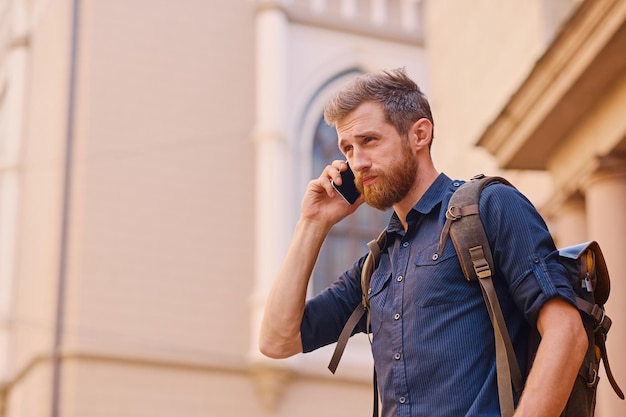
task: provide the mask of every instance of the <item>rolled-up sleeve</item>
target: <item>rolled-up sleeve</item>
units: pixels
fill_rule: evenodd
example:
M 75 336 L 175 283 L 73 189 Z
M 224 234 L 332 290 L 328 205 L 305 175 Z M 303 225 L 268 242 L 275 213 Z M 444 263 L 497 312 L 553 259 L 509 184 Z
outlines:
M 546 301 L 559 296 L 576 306 L 575 297 L 565 267 L 560 264 L 554 241 L 543 219 L 529 200 L 515 188 L 496 183 L 485 188 L 481 194 L 480 207 L 480 215 L 488 235 L 495 265 L 495 280 L 504 280 L 514 301 L 529 323 L 535 325 L 540 310 Z
M 346 322 L 362 298 L 362 293 L 360 281 L 360 273 L 365 257 L 362 257 L 332 285 L 320 293 L 307 301 L 301 326 L 301 335 L 304 352 L 309 352 L 326 345 L 336 342 Z M 354 332 L 363 332 L 365 328 L 365 321 L 363 318 Z

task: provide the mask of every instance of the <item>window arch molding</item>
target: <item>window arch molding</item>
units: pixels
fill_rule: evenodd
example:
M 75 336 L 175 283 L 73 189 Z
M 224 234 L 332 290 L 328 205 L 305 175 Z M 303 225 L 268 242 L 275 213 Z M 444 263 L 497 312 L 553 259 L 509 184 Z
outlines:
M 325 105 L 338 90 L 354 77 L 364 73 L 364 71 L 357 67 L 351 67 L 337 72 L 315 87 L 314 91 L 310 94 L 309 98 L 303 106 L 296 124 L 294 139 L 295 137 L 296 162 L 295 166 L 299 168 L 297 174 L 299 181 L 296 181 L 296 186 L 298 190 L 297 194 L 301 194 L 303 189 L 311 178 L 312 166 L 312 150 L 317 126 Z

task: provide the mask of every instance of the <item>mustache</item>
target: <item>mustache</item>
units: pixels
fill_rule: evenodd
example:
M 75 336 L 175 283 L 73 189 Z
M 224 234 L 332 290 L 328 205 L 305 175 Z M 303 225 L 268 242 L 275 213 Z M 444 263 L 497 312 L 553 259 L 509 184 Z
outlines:
M 355 182 L 361 184 L 365 178 L 373 176 L 380 176 L 383 174 L 376 170 L 367 170 L 369 171 L 365 171 L 355 172 Z

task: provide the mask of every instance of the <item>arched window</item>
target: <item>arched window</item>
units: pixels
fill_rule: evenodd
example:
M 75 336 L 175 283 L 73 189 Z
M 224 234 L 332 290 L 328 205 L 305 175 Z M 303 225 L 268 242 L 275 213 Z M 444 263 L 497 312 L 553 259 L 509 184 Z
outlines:
M 367 242 L 375 238 L 386 225 L 390 216 L 390 211 L 384 212 L 372 208 L 364 204 L 352 215 L 343 220 L 332 228 L 323 246 L 313 274 L 313 292 L 317 294 L 332 283 L 360 257 L 368 251 Z M 313 177 L 319 176 L 325 166 L 335 160 L 344 158 L 338 147 L 338 139 L 335 129 L 327 125 L 322 116 L 317 125 L 313 141 Z

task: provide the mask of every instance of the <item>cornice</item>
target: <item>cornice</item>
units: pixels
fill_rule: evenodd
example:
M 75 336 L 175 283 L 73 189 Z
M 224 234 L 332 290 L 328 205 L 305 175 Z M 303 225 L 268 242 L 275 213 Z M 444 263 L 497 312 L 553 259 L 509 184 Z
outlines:
M 329 13 L 328 11 L 314 11 L 307 7 L 292 5 L 280 0 L 258 0 L 255 10 L 257 16 L 270 11 L 282 13 L 290 23 L 333 31 L 367 37 L 415 46 L 423 46 L 423 33 L 418 27 L 408 29 L 398 25 L 376 22 L 372 19 L 352 18 L 341 15 Z
M 413 32 L 409 32 L 393 26 L 379 26 L 372 24 L 365 24 L 361 21 L 355 20 L 349 20 L 334 16 L 317 15 L 296 10 L 291 10 L 287 12 L 288 19 L 294 23 L 303 25 L 361 36 L 368 37 L 416 46 L 423 46 L 423 36 L 417 31 Z
M 610 87 L 626 70 L 626 56 L 623 52 L 626 47 L 626 3 L 622 0 L 584 1 L 536 64 L 529 75 L 499 114 L 487 128 L 476 144 L 485 148 L 498 159 L 500 167 L 508 169 L 546 169 L 551 151 L 595 104 Z

